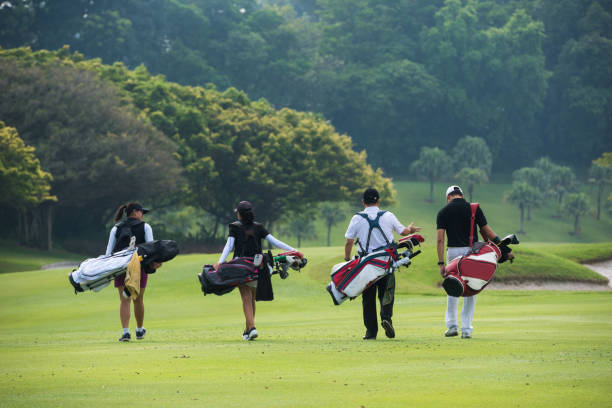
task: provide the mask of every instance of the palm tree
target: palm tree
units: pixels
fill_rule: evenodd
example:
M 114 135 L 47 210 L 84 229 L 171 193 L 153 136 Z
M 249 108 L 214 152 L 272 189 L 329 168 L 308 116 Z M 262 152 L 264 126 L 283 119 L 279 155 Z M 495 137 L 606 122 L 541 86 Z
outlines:
M 460 159 L 460 168 L 466 167 L 471 168 L 481 168 L 488 176 L 491 172 L 492 164 L 493 161 L 491 152 L 485 140 L 479 137 L 475 137 L 467 135 L 460 139 L 452 151 L 453 157 Z
M 581 232 L 580 221 L 580 216 L 586 214 L 591 211 L 589 200 L 587 195 L 583 193 L 573 193 L 567 195 L 564 199 L 561 205 L 561 211 L 564 213 L 574 217 L 574 231 L 569 234 L 577 235 Z
M 331 228 L 339 222 L 346 218 L 346 212 L 343 208 L 336 204 L 332 203 L 325 203 L 320 206 L 320 210 L 321 216 L 325 222 L 327 229 L 327 247 L 331 246 Z
M 520 212 L 520 229 L 518 233 L 525 234 L 524 223 L 525 209 L 530 206 L 535 207 L 539 206 L 542 200 L 542 196 L 540 192 L 525 182 L 518 181 L 513 183 L 511 190 L 506 193 L 506 200 L 518 205 Z
M 425 178 L 430 184 L 430 193 L 428 202 L 433 202 L 433 190 L 435 181 L 436 181 L 445 176 L 450 172 L 450 158 L 445 151 L 437 147 L 422 147 L 418 160 L 414 161 L 411 166 L 411 171 L 417 176 Z
M 544 194 L 551 190 L 551 179 L 542 168 L 534 167 L 524 167 L 517 170 L 513 173 L 513 181 L 521 181 L 526 183 L 533 187 L 537 190 Z M 527 221 L 531 220 L 531 206 L 527 206 Z
M 602 198 L 606 185 L 612 184 L 612 164 L 606 163 L 606 155 L 612 158 L 612 153 L 605 153 L 602 157 L 593 161 L 589 173 L 589 182 L 597 186 L 597 204 L 596 219 L 600 221 L 601 205 Z M 612 161 L 610 158 L 608 161 Z
M 483 169 L 479 168 L 473 168 L 463 167 L 455 176 L 459 181 L 463 185 L 467 185 L 467 188 L 470 202 L 472 201 L 474 185 L 477 185 L 489 182 L 487 174 Z

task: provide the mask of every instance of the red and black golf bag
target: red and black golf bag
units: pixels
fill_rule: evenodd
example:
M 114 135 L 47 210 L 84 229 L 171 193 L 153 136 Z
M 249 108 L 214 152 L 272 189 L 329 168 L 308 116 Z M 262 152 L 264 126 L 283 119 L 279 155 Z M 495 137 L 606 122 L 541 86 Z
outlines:
M 239 257 L 220 264 L 216 271 L 212 265 L 204 265 L 202 272 L 197 275 L 200 282 L 202 291 L 204 295 L 213 293 L 217 295 L 222 295 L 230 292 L 239 285 L 258 280 L 264 279 L 268 282 L 271 274 L 279 274 L 283 280 L 288 276 L 287 270 L 290 268 L 298 271 L 306 265 L 307 261 L 298 251 L 289 251 L 280 254 L 274 257 L 271 252 L 263 255 L 261 261 L 257 265 L 253 257 Z

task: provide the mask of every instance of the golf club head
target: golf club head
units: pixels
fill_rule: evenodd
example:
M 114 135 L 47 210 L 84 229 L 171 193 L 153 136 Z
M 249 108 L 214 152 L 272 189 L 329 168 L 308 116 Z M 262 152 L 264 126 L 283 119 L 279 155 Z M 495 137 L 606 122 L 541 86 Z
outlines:
M 515 234 L 512 234 L 508 235 L 501 240 L 499 246 L 515 245 L 519 244 L 519 241 Z

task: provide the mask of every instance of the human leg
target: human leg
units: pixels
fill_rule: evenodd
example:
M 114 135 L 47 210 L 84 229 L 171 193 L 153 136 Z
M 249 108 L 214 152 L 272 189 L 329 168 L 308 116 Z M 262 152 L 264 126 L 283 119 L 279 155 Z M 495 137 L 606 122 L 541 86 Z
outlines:
M 458 333 L 457 329 L 458 325 L 457 319 L 458 309 L 459 297 L 455 297 L 447 295 L 447 305 L 445 315 L 446 326 L 448 329 L 444 335 L 448 337 L 456 336 Z M 470 247 L 447 247 L 446 257 L 447 263 L 456 258 L 464 255 L 470 251 Z
M 130 309 L 130 299 L 123 296 L 124 286 L 119 286 L 118 289 L 120 300 L 120 319 L 123 331 L 122 336 L 118 341 L 129 341 L 131 337 L 129 331 Z
M 446 324 L 448 330 L 445 332 L 445 336 L 450 337 L 458 335 L 457 329 L 458 325 L 457 320 L 457 316 L 459 297 L 447 296 L 447 304 L 445 316 Z
M 251 293 L 251 299 L 253 314 L 253 327 L 254 325 L 254 319 L 256 312 L 256 294 L 257 288 L 255 287 L 250 286 L 248 287 Z
M 120 319 L 122 328 L 129 328 L 130 312 L 131 309 L 130 304 L 130 299 L 123 296 L 124 286 L 120 286 L 118 289 L 120 300 Z
M 254 327 L 254 312 L 253 305 L 252 292 L 248 286 L 244 285 L 239 285 L 239 289 L 242 301 L 243 308 L 243 312 L 245 317 L 245 331 L 247 332 Z
M 134 312 L 137 323 L 137 328 L 142 328 L 143 326 L 144 316 L 144 312 L 145 312 L 143 299 L 144 295 L 145 288 L 141 288 L 139 297 L 133 300 L 134 306 Z
M 392 276 L 388 275 L 376 283 L 378 294 L 378 299 L 381 307 L 380 312 L 380 316 L 382 320 L 386 320 L 391 322 L 393 313 L 394 293 L 395 287 L 389 288 L 388 287 L 391 277 Z M 384 302 L 386 293 L 388 289 L 391 293 L 387 297 L 387 303 Z
M 366 328 L 366 336 L 363 338 L 375 338 L 377 334 L 378 326 L 377 326 L 376 303 L 376 293 L 377 287 L 376 285 L 372 285 L 362 293 L 362 300 L 363 318 L 364 324 Z
M 471 337 L 473 329 L 472 324 L 475 308 L 476 300 L 476 296 L 472 296 L 468 297 L 465 297 L 464 300 L 461 314 L 462 326 L 461 328 L 462 336 L 467 336 Z
M 377 282 L 378 298 L 380 305 L 381 326 L 385 329 L 385 335 L 389 338 L 395 338 L 395 332 L 392 323 L 395 284 L 393 275 L 387 275 L 386 277 Z

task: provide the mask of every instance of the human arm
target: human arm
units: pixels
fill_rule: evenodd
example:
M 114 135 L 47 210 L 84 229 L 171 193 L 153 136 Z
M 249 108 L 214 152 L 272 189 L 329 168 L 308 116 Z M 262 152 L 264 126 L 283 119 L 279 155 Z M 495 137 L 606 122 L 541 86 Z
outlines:
M 484 225 L 481 229 L 481 234 L 484 236 L 482 237 L 491 241 L 496 244 L 499 244 L 500 240 L 500 239 L 496 234 L 488 225 Z M 510 260 L 514 258 L 514 255 L 512 251 L 508 252 L 506 256 Z
M 116 243 L 116 235 L 117 227 L 115 226 L 111 229 L 105 255 L 111 255 L 114 247 Z
M 145 242 L 150 242 L 154 241 L 153 232 L 151 227 L 149 224 L 145 223 L 144 228 L 145 238 Z
M 436 242 L 437 247 L 438 263 L 441 275 L 444 276 L 445 271 L 444 258 L 444 243 L 445 229 L 437 229 L 436 235 L 437 237 L 437 244 Z
M 221 263 L 225 262 L 226 259 L 229 253 L 234 249 L 235 239 L 233 236 L 229 236 L 221 255 L 218 261 L 214 266 L 214 269 L 217 270 L 220 264 Z
M 397 233 L 403 236 L 407 236 L 422 229 L 419 227 L 415 227 L 413 222 L 410 223 L 408 227 L 405 227 L 397 218 L 394 214 L 389 212 L 389 216 L 391 217 L 392 229 Z
M 296 250 L 292 247 L 274 237 L 272 234 L 267 234 L 265 238 L 268 242 L 277 247 L 283 249 L 290 251 L 294 251 Z
M 344 256 L 345 261 L 349 261 L 351 257 L 351 253 L 354 242 L 354 239 L 348 238 L 347 237 L 345 244 L 345 258 Z
M 421 230 L 421 227 L 415 227 L 413 222 L 411 222 L 408 227 L 405 227 L 400 233 L 400 235 L 405 236 L 406 236 L 419 231 Z
M 490 228 L 488 224 L 481 227 L 481 235 L 482 233 L 484 239 L 487 240 L 487 239 L 497 244 L 500 240 L 496 233 Z

